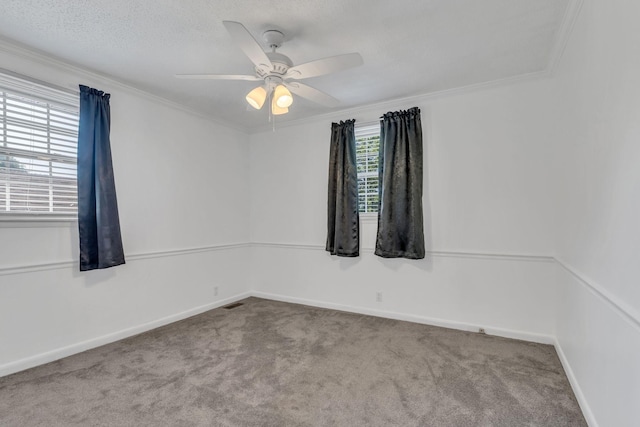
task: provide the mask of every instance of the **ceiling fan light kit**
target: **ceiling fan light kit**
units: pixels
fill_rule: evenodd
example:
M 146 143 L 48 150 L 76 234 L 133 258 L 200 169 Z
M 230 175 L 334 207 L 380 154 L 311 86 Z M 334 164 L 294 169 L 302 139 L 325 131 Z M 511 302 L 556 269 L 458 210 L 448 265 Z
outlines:
M 277 84 L 270 79 L 266 83 L 267 89 L 263 86 L 259 86 L 250 91 L 245 98 L 250 106 L 258 110 L 262 108 L 268 96 L 271 95 L 273 102 L 272 104 L 277 106 L 280 112 L 278 114 L 285 114 L 282 112 L 285 108 L 288 113 L 288 107 L 292 105 L 293 101 L 293 98 L 290 91 L 283 84 Z M 276 113 L 272 110 L 272 114 L 276 114 Z
M 293 99 L 290 91 L 283 85 L 277 85 L 274 91 L 274 98 L 277 106 L 283 108 L 287 108 L 292 105 Z
M 271 111 L 272 115 L 280 115 L 288 113 L 289 109 L 285 107 L 281 107 L 277 105 L 277 100 L 274 96 L 272 100 Z
M 261 109 L 265 101 L 267 96 L 267 92 L 263 86 L 259 86 L 250 91 L 246 96 L 246 100 L 253 108 L 257 109 Z
M 184 74 L 176 75 L 177 78 L 194 79 L 264 81 L 264 84 L 253 89 L 246 95 L 246 101 L 255 109 L 261 109 L 269 96 L 272 115 L 286 114 L 293 103 L 292 92 L 297 95 L 328 107 L 337 107 L 341 102 L 329 95 L 310 86 L 297 82 L 299 80 L 325 75 L 357 66 L 363 63 L 362 57 L 357 53 L 344 54 L 317 60 L 294 66 L 292 61 L 286 55 L 276 52 L 284 40 L 284 34 L 277 30 L 268 30 L 263 33 L 263 39 L 272 51 L 266 52 L 241 23 L 232 21 L 222 21 L 234 41 L 243 51 L 255 66 L 255 75 Z

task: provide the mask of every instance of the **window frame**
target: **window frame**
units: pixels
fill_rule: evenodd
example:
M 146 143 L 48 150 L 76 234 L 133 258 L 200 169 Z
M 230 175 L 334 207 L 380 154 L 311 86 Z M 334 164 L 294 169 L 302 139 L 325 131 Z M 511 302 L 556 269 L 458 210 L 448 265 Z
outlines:
M 73 112 L 66 117 L 62 117 L 64 121 L 69 120 L 75 125 L 75 113 L 79 124 L 79 92 L 67 89 L 0 68 L 0 101 L 3 113 L 0 117 L 0 122 L 3 126 L 0 130 L 0 156 L 14 157 L 15 153 L 6 150 L 8 142 L 7 125 L 9 121 L 6 117 L 8 93 L 13 97 L 23 96 L 30 103 L 35 104 L 35 101 L 46 104 L 46 108 L 65 114 Z M 44 211 L 9 211 L 3 206 L 0 212 L 0 228 L 16 226 L 22 227 L 26 226 L 35 227 L 63 226 L 67 223 L 77 221 L 77 193 L 75 193 L 75 210 L 66 212 Z M 49 174 L 43 175 L 42 178 L 49 177 L 49 193 L 55 192 L 56 184 L 51 182 L 51 178 L 56 176 L 53 171 L 53 167 L 60 167 L 64 164 L 77 164 L 77 127 L 74 135 L 67 136 L 67 140 L 63 140 L 61 148 L 57 148 L 54 136 L 48 133 L 44 142 L 38 142 L 47 147 L 43 154 L 48 158 L 41 160 L 49 162 Z M 47 114 L 45 127 L 50 128 L 53 117 Z M 76 175 L 64 179 L 76 183 L 77 169 Z M 60 151 L 65 145 L 69 148 L 69 152 Z M 54 203 L 57 199 L 52 194 L 50 203 Z M 18 145 L 14 150 L 22 150 Z M 30 157 L 27 149 L 25 157 Z M 74 116 L 70 120 L 68 116 Z

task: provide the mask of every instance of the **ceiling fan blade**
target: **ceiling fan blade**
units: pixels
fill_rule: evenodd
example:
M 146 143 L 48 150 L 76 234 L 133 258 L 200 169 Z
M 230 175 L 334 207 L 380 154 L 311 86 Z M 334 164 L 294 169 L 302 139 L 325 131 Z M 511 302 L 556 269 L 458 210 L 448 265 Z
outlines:
M 296 82 L 291 83 L 285 83 L 285 86 L 292 92 L 297 95 L 310 100 L 319 104 L 329 107 L 335 107 L 340 106 L 341 102 L 335 98 L 321 91 L 307 85 Z
M 234 41 L 254 64 L 257 68 L 267 68 L 269 71 L 272 67 L 272 64 L 268 57 L 258 42 L 253 37 L 251 34 L 241 23 L 232 21 L 223 21 L 224 25 Z
M 358 66 L 363 64 L 363 59 L 359 53 L 350 53 L 317 60 L 295 66 L 289 69 L 284 78 L 295 79 L 304 79 L 323 75 L 339 71 Z
M 198 79 L 221 80 L 234 80 L 257 81 L 262 81 L 263 79 L 259 77 L 255 76 L 247 75 L 233 75 L 211 74 L 176 74 L 175 77 L 182 79 Z

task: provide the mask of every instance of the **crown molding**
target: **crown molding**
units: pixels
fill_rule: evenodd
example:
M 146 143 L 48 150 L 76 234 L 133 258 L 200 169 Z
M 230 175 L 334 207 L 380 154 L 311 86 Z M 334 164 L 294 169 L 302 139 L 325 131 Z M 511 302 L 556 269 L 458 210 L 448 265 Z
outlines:
M 298 126 L 322 120 L 333 121 L 353 116 L 371 109 L 377 110 L 372 118 L 368 116 L 367 120 L 372 120 L 384 112 L 400 108 L 406 108 L 413 103 L 421 103 L 443 98 L 466 94 L 515 84 L 553 77 L 567 45 L 584 0 L 569 0 L 558 31 L 557 30 L 546 67 L 542 70 L 454 88 L 414 95 L 408 97 L 391 99 L 375 103 L 352 107 L 304 118 L 278 123 L 279 128 Z M 272 130 L 271 124 L 249 128 L 249 133 L 254 134 Z
M 289 121 L 282 121 L 277 124 L 277 128 L 285 128 L 303 125 L 323 120 L 328 121 L 342 120 L 346 117 L 352 117 L 361 114 L 370 110 L 375 110 L 374 117 L 370 115 L 365 119 L 368 123 L 378 118 L 383 113 L 400 108 L 408 108 L 414 105 L 410 104 L 429 102 L 438 99 L 452 97 L 494 88 L 506 86 L 548 78 L 549 74 L 546 69 L 544 70 L 502 78 L 494 80 L 443 90 L 413 95 L 407 97 L 390 99 L 379 102 L 350 107 L 340 110 Z M 268 131 L 273 131 L 272 124 L 268 124 L 248 128 L 248 132 L 252 135 Z
M 569 0 L 569 2 L 566 9 L 559 29 L 556 34 L 554 43 L 545 72 L 551 77 L 554 75 L 563 56 L 574 26 L 583 4 L 583 0 Z
M 233 125 L 205 114 L 197 110 L 140 89 L 128 83 L 119 80 L 111 76 L 73 64 L 40 50 L 25 45 L 5 37 L 0 37 L 0 50 L 5 52 L 40 64 L 49 67 L 55 68 L 84 77 L 91 80 L 102 82 L 116 88 L 158 104 L 174 109 L 178 110 L 220 126 L 238 131 L 244 134 L 249 134 L 246 128 Z M 75 87 L 71 89 L 77 90 L 79 88 Z
M 377 119 L 377 115 L 383 112 L 405 107 L 415 103 L 422 103 L 442 98 L 454 96 L 551 77 L 553 76 L 563 55 L 573 28 L 582 6 L 584 0 L 569 0 L 559 29 L 556 33 L 555 39 L 546 67 L 542 70 L 454 88 L 419 94 L 401 98 L 395 98 L 369 104 L 360 105 L 289 121 L 278 122 L 278 128 L 284 128 L 298 126 L 322 120 L 338 120 L 347 116 L 354 116 L 370 110 L 375 110 L 373 119 Z M 0 50 L 29 59 L 36 62 L 105 82 L 120 89 L 152 101 L 203 119 L 220 126 L 232 129 L 248 135 L 251 135 L 273 130 L 273 124 L 269 123 L 252 127 L 237 126 L 212 117 L 192 108 L 145 91 L 107 75 L 64 61 L 47 53 L 6 38 L 0 37 Z

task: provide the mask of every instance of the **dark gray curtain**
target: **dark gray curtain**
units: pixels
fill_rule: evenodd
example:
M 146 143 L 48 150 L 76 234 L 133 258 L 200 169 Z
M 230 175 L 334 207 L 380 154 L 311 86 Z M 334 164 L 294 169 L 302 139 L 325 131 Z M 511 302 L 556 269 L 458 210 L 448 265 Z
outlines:
M 124 254 L 121 237 L 110 146 L 110 108 L 109 101 L 110 95 L 95 89 L 80 85 L 80 110 L 78 144 L 77 184 L 78 188 L 78 213 L 80 248 L 80 271 L 112 267 L 125 263 Z
M 359 224 L 358 201 L 357 174 L 354 125 L 355 119 L 338 123 L 332 123 L 331 136 L 328 190 L 328 228 L 326 250 L 333 255 L 348 257 L 357 257 L 359 253 Z
M 387 258 L 397 258 L 422 259 L 425 255 L 422 200 L 423 174 L 423 157 L 422 134 L 420 111 L 418 106 L 405 111 L 389 112 L 383 116 L 381 122 L 379 165 L 380 187 L 380 203 L 378 215 L 378 227 L 375 254 Z

